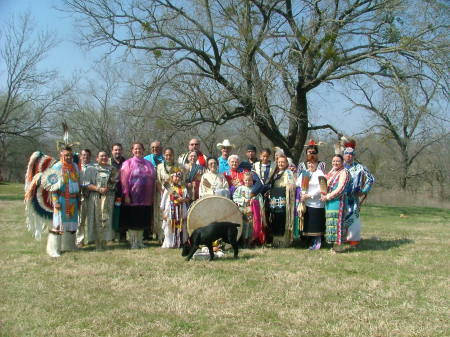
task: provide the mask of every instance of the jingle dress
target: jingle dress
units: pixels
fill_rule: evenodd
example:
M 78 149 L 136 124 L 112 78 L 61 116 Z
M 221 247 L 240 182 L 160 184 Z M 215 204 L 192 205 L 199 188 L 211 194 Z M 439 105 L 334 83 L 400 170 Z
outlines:
M 345 212 L 346 196 L 345 192 L 350 176 L 347 170 L 343 168 L 336 170 L 334 168 L 326 175 L 328 191 L 327 198 L 330 199 L 325 202 L 326 215 L 326 229 L 325 238 L 328 243 L 341 245 L 345 241 L 346 231 L 347 231 L 344 224 Z

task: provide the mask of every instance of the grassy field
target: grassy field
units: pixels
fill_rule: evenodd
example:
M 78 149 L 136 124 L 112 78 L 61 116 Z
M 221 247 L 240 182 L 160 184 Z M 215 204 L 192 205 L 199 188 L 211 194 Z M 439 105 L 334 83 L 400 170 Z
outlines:
M 449 229 L 450 217 L 449 210 L 368 205 L 363 210 L 363 241 L 359 249 L 335 255 L 324 249 L 314 252 L 298 248 L 241 250 L 239 260 L 231 259 L 231 252 L 226 258 L 212 262 L 182 260 L 179 250 L 164 250 L 154 245 L 140 251 L 129 251 L 124 244 L 114 244 L 105 252 L 96 252 L 90 247 L 52 259 L 45 254 L 45 240 L 36 241 L 25 231 L 23 204 L 20 200 L 21 185 L 0 185 L 0 258 L 0 336 L 267 336 L 450 336 Z

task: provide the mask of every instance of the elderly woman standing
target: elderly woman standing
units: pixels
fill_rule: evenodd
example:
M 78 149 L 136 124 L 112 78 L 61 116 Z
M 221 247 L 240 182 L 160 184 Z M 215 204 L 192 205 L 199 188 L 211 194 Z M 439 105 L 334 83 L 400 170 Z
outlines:
M 119 175 L 119 171 L 113 166 L 108 164 L 108 156 L 106 151 L 99 151 L 97 157 L 97 163 L 87 168 L 83 176 L 82 185 L 90 191 L 87 201 L 87 215 L 88 241 L 94 241 L 96 245 L 96 250 L 104 250 L 107 241 L 111 241 L 114 237 L 114 232 L 112 226 L 112 217 L 115 198 L 115 190 Z
M 268 242 L 273 241 L 273 245 L 276 246 L 286 247 L 290 244 L 292 240 L 294 216 L 295 180 L 294 174 L 288 168 L 288 162 L 287 158 L 284 154 L 280 154 L 277 159 L 277 168 L 275 173 L 271 180 L 270 196 L 269 197 L 270 216 L 269 225 L 270 232 L 268 236 Z
M 332 163 L 332 170 L 326 175 L 328 193 L 321 196 L 321 201 L 326 202 L 325 206 L 326 212 L 326 232 L 325 236 L 328 243 L 339 246 L 345 241 L 346 231 L 344 225 L 346 196 L 345 192 L 350 176 L 348 170 L 344 168 L 342 155 L 338 154 L 333 156 Z M 331 249 L 335 252 L 337 251 L 335 246 Z
M 199 197 L 199 191 L 201 178 L 204 172 L 204 167 L 196 163 L 198 158 L 196 151 L 191 151 L 188 155 L 188 163 L 184 165 L 184 175 L 185 185 L 187 189 L 190 196 L 191 201 L 196 201 Z
M 124 197 L 123 222 L 128 231 L 130 243 L 132 249 L 143 248 L 143 231 L 149 225 L 152 214 L 152 210 L 154 199 L 154 187 L 156 176 L 155 168 L 151 163 L 143 158 L 144 152 L 144 146 L 140 143 L 133 143 L 132 150 L 133 157 L 125 161 L 122 166 L 120 179 L 122 187 L 122 192 Z
M 210 195 L 217 195 L 227 197 L 229 197 L 229 186 L 227 181 L 225 177 L 222 173 L 218 173 L 218 168 L 219 164 L 216 158 L 211 157 L 207 159 L 207 164 L 208 170 L 203 174 L 201 178 L 199 192 L 199 196 L 202 197 Z

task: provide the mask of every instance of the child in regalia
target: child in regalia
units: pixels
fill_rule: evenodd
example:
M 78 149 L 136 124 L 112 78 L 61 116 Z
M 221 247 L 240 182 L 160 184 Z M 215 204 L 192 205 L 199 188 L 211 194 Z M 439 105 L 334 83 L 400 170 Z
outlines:
M 178 170 L 170 175 L 170 187 L 164 191 L 160 205 L 163 215 L 163 222 L 162 226 L 164 231 L 164 241 L 161 248 L 179 248 L 187 241 L 188 237 L 186 225 L 187 214 L 189 199 L 187 188 L 181 184 L 182 178 L 182 173 Z
M 245 172 L 243 175 L 244 185 L 238 186 L 233 195 L 233 201 L 238 205 L 240 210 L 245 215 L 245 220 L 242 232 L 241 238 L 244 247 L 248 247 L 253 243 L 261 245 L 265 242 L 265 235 L 263 229 L 264 210 L 263 209 L 263 200 L 260 194 L 252 197 L 253 178 L 251 172 Z

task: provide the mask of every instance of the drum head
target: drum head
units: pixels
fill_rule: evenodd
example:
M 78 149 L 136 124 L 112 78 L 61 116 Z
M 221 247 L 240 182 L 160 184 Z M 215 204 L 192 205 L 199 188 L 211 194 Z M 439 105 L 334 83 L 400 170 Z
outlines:
M 226 221 L 241 224 L 238 228 L 238 240 L 240 237 L 242 232 L 243 222 L 243 216 L 238 207 L 233 201 L 227 198 L 219 196 L 207 196 L 196 201 L 190 206 L 187 219 L 187 228 L 189 235 L 196 229 L 208 225 L 213 222 L 219 222 Z

